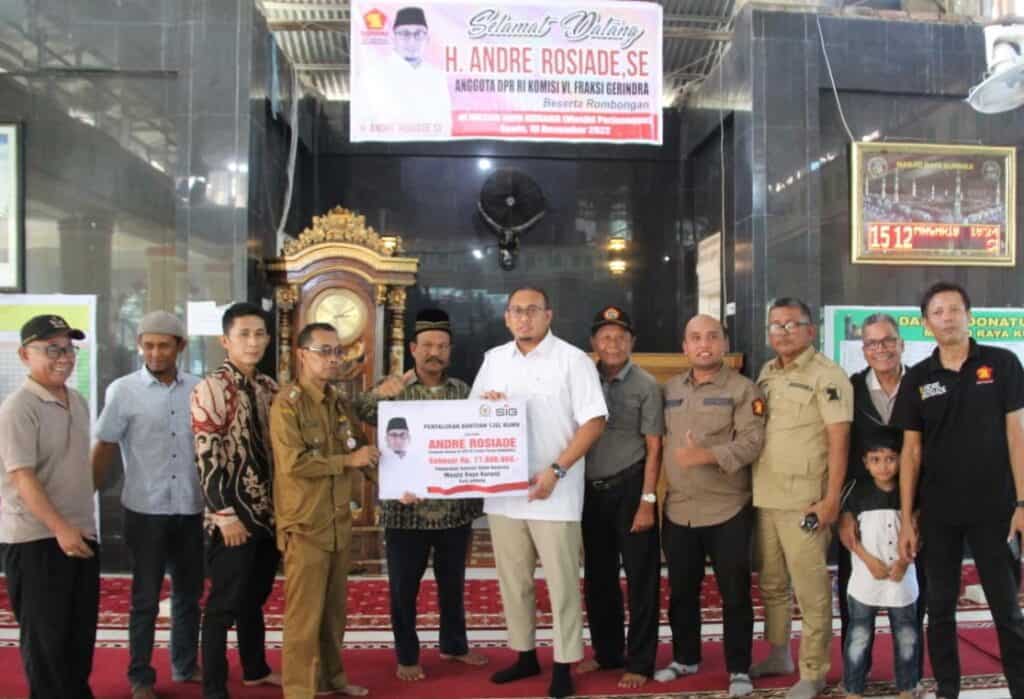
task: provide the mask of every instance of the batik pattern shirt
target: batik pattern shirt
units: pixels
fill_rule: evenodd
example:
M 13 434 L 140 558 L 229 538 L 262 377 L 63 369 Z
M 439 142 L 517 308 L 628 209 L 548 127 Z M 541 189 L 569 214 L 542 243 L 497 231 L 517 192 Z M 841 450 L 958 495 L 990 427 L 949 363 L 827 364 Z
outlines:
M 269 435 L 269 420 L 270 406 L 278 387 L 271 377 L 256 373 L 251 380 L 226 360 L 221 367 L 198 384 L 192 393 L 191 415 L 195 446 L 195 456 L 205 503 L 207 526 L 212 529 L 223 518 L 237 517 L 252 536 L 274 536 L 274 522 L 272 484 L 273 466 Z

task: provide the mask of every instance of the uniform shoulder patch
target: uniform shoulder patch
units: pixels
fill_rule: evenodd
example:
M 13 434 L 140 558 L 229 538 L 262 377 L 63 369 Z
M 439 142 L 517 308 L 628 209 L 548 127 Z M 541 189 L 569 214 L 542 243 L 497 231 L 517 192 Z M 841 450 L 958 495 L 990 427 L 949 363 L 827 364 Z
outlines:
M 285 386 L 278 396 L 285 401 L 293 403 L 303 394 L 302 390 L 297 384 L 291 384 Z
M 760 417 L 765 414 L 765 401 L 760 398 L 755 398 L 752 402 L 751 406 L 753 415 Z
M 841 395 L 839 387 L 834 383 L 829 383 L 825 388 L 825 392 L 826 396 L 829 401 L 841 401 Z

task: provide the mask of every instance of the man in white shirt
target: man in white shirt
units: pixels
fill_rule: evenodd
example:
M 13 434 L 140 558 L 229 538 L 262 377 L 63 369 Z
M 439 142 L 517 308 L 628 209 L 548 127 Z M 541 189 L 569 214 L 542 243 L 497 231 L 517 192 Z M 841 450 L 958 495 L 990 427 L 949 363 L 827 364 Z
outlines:
M 424 11 L 418 7 L 403 7 L 397 13 L 392 27 L 393 51 L 385 60 L 376 62 L 353 77 L 359 85 L 355 93 L 364 97 L 364 101 L 357 100 L 353 102 L 355 122 L 369 126 L 378 133 L 420 137 L 424 140 L 447 139 L 451 133 L 451 103 L 446 73 L 425 60 L 430 37 Z
M 607 410 L 596 368 L 587 354 L 551 334 L 552 311 L 545 291 L 524 286 L 509 295 L 504 320 L 515 340 L 488 351 L 469 395 L 494 400 L 518 399 L 527 401 L 530 488 L 528 495 L 485 499 L 511 647 L 520 653 L 516 663 L 492 675 L 492 681 L 500 684 L 540 674 L 535 645 L 536 610 L 534 590 L 534 571 L 538 557 L 544 568 L 553 612 L 554 638 L 554 666 L 548 696 L 559 698 L 575 693 L 569 667 L 583 658 L 582 609 L 579 582 L 582 507 L 584 496 L 584 455 L 599 438 L 605 426 Z

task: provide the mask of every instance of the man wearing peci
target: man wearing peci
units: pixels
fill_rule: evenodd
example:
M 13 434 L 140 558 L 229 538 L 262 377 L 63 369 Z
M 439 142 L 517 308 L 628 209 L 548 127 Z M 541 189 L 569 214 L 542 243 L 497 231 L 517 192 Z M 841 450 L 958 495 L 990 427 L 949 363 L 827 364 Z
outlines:
M 480 498 L 436 499 L 419 499 L 415 493 L 406 492 L 400 500 L 382 500 L 380 504 L 380 523 L 384 528 L 389 586 L 391 619 L 397 659 L 396 677 L 404 681 L 418 681 L 427 677 L 420 658 L 420 643 L 416 628 L 416 609 L 421 580 L 432 557 L 440 615 L 439 642 L 440 659 L 470 666 L 485 665 L 488 658 L 468 648 L 464 595 L 467 550 L 471 542 L 473 521 L 483 513 Z M 470 394 L 468 384 L 448 374 L 453 343 L 451 322 L 445 310 L 427 308 L 417 313 L 410 350 L 415 366 L 402 376 L 391 376 L 356 399 L 356 408 L 361 419 L 376 425 L 380 400 L 463 400 Z M 388 422 L 386 438 L 391 449 L 407 448 L 408 429 L 403 418 L 393 418 Z M 415 469 L 423 465 L 412 460 L 401 468 Z M 400 431 L 404 434 L 404 445 L 392 443 Z
M 445 72 L 430 63 L 426 54 L 431 39 L 426 16 L 422 7 L 409 6 L 398 9 L 392 27 L 392 52 L 385 60 L 377 62 L 357 78 L 360 92 L 365 96 L 365 120 L 378 127 L 392 128 L 402 135 L 418 134 L 436 139 L 449 137 L 452 128 L 451 105 L 448 82 Z

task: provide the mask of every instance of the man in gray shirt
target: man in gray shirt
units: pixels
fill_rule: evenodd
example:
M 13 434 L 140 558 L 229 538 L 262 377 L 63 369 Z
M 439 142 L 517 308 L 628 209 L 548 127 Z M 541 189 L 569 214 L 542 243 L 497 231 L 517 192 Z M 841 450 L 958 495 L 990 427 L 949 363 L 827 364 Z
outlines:
M 124 507 L 125 541 L 132 555 L 132 592 L 129 631 L 130 660 L 127 672 L 133 699 L 155 699 L 156 674 L 151 662 L 160 591 L 166 571 L 170 573 L 172 584 L 171 608 L 172 618 L 170 649 L 173 681 L 198 681 L 199 600 L 203 586 L 202 498 L 195 461 L 190 416 L 190 394 L 200 379 L 177 369 L 177 358 L 186 345 L 184 324 L 172 314 L 156 310 L 142 317 L 137 343 L 145 365 L 136 372 L 117 379 L 108 387 L 104 409 L 98 421 L 92 459 L 96 487 L 101 487 L 120 446 L 125 476 L 121 499 Z
M 89 411 L 83 396 L 65 384 L 73 375 L 77 349 L 71 341 L 85 339 L 83 331 L 71 328 L 61 316 L 43 315 L 32 318 L 22 328 L 18 357 L 29 372 L 24 384 L 0 404 L 0 540 L 7 545 L 4 560 L 10 603 L 19 625 L 19 646 L 31 696 L 49 699 L 93 699 L 89 684 L 94 650 L 99 598 L 99 551 L 89 459 Z
M 598 369 L 609 414 L 606 429 L 587 454 L 582 530 L 585 555 L 585 597 L 594 655 L 576 668 L 578 673 L 626 667 L 618 685 L 623 688 L 641 687 L 653 674 L 657 647 L 660 571 L 659 533 L 656 523 L 656 487 L 659 475 L 664 420 L 662 391 L 653 377 L 630 361 L 635 339 L 630 317 L 619 307 L 609 306 L 599 311 L 593 322 L 591 344 L 598 357 Z M 630 613 L 628 639 L 626 635 L 619 568 L 625 567 Z

